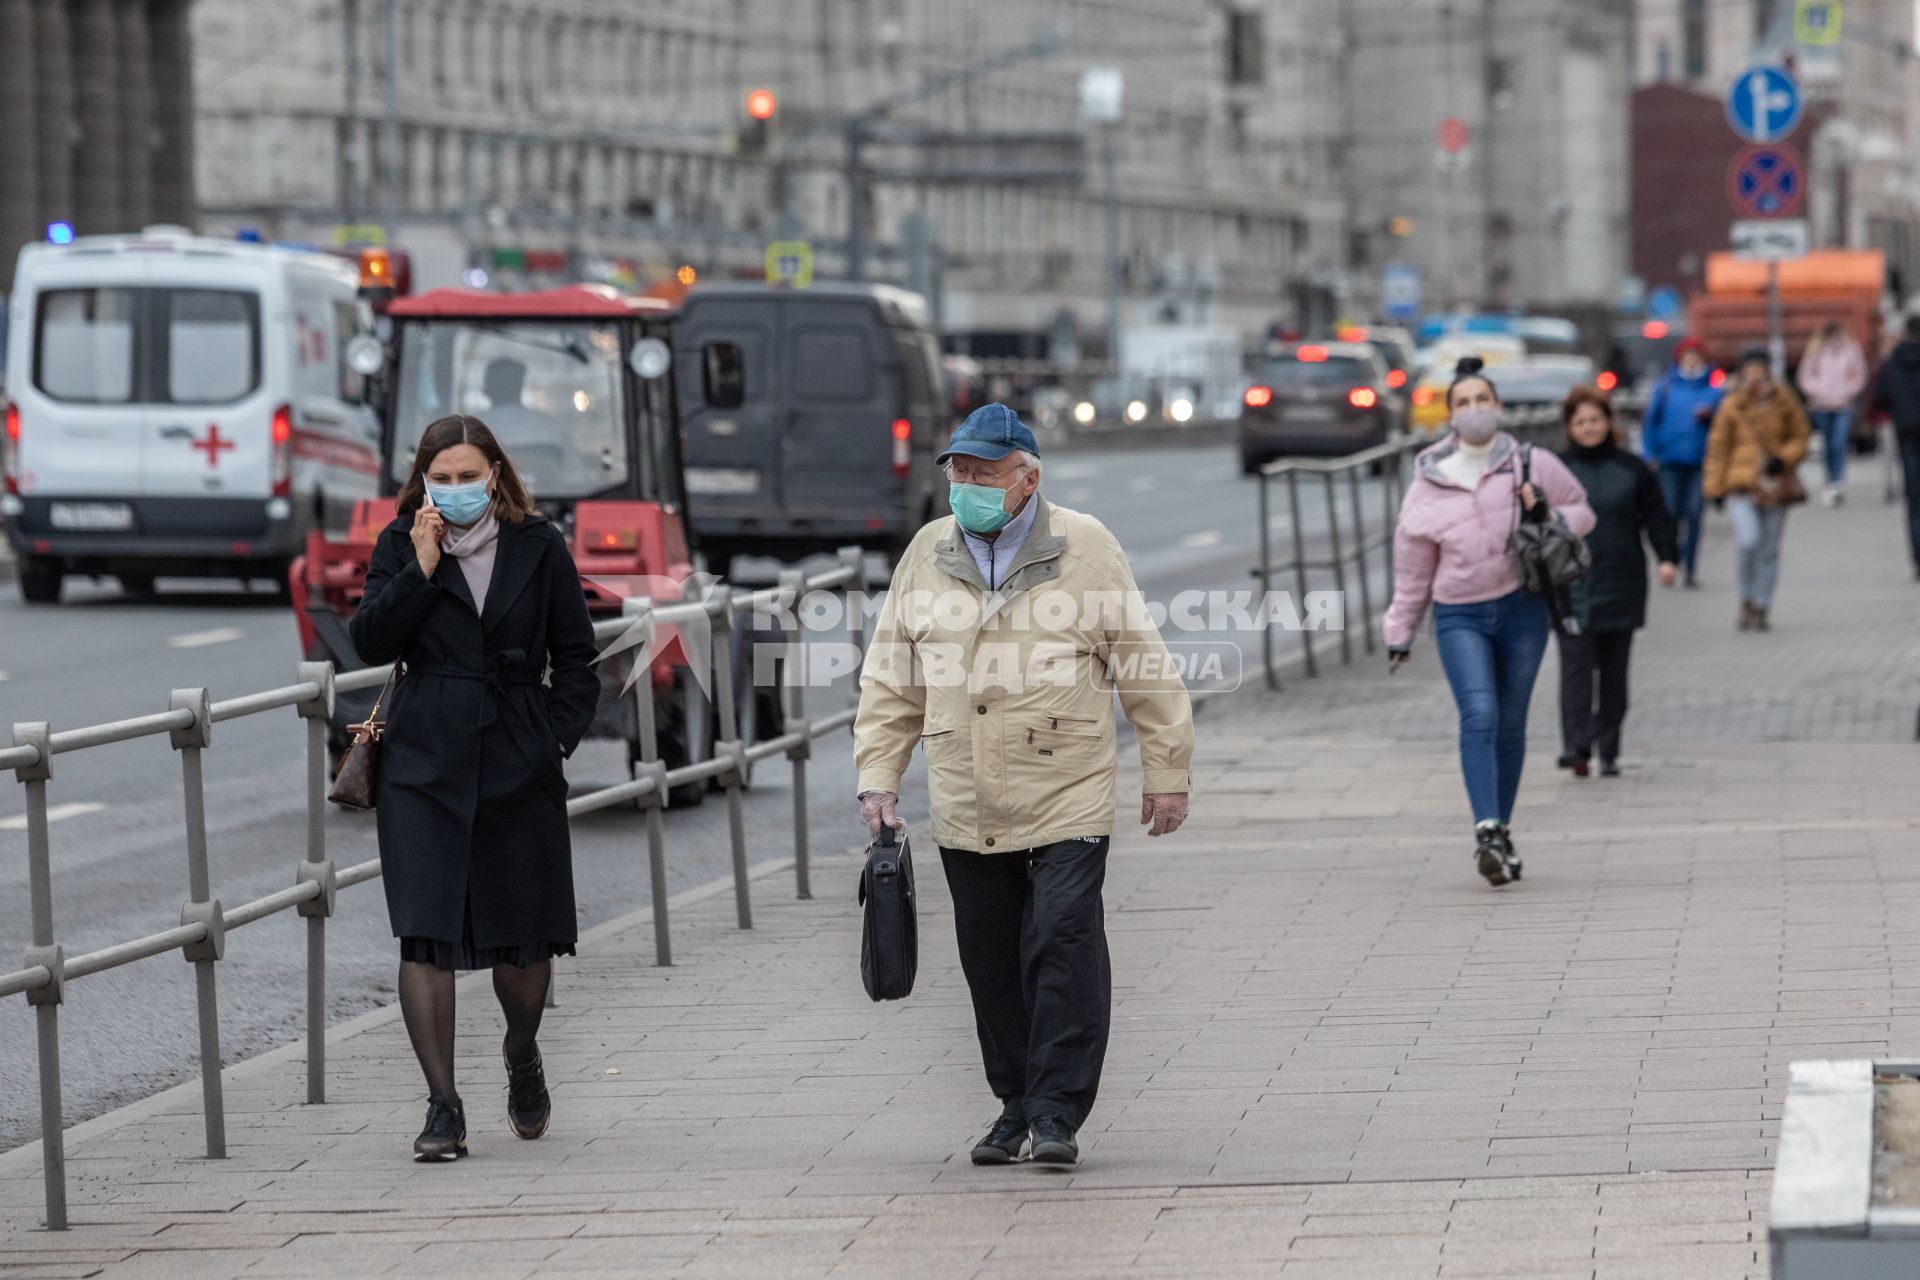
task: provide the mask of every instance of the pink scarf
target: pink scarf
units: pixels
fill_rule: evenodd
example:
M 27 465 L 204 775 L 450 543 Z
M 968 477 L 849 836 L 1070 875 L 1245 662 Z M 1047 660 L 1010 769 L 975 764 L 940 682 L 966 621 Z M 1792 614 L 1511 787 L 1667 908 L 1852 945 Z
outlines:
M 448 524 L 441 540 L 442 553 L 454 557 L 460 568 L 472 595 L 476 614 L 484 609 L 485 596 L 492 577 L 500 527 L 496 517 L 491 510 L 465 529 Z

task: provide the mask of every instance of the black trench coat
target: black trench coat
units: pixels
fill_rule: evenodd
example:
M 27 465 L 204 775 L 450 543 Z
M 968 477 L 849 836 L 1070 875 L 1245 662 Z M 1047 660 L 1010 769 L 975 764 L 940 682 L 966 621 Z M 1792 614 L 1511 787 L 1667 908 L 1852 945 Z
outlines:
M 378 836 L 393 934 L 459 943 L 469 904 L 475 949 L 578 940 L 562 756 L 570 755 L 592 722 L 599 690 L 591 625 L 575 566 L 560 532 L 540 516 L 501 526 L 492 579 L 478 616 L 458 562 L 444 554 L 431 577 L 423 575 L 409 533 L 413 516 L 406 512 L 381 532 L 371 559 L 363 602 L 349 625 L 354 648 L 369 665 L 400 659 L 404 666 L 388 697 L 376 800 Z

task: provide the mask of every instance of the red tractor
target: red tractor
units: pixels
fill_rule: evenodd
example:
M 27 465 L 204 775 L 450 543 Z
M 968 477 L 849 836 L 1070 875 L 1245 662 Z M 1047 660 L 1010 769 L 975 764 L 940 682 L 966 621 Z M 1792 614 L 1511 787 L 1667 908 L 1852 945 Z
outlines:
M 586 284 L 518 294 L 442 289 L 395 299 L 376 263 L 363 265 L 363 297 L 370 305 L 374 329 L 353 341 L 348 362 L 366 377 L 380 418 L 378 498 L 357 502 L 344 537 L 314 531 L 289 576 L 302 647 L 310 660 L 331 660 L 341 672 L 364 667 L 349 639 L 347 622 L 359 604 L 373 543 L 395 514 L 394 497 L 407 476 L 425 426 L 448 413 L 470 412 L 486 421 L 514 461 L 537 504 L 569 539 L 590 611 L 598 618 L 619 615 L 625 597 L 644 594 L 664 603 L 695 570 L 685 519 L 679 429 L 672 377 L 670 304 Z M 662 756 L 670 768 L 706 756 L 712 738 L 711 709 L 676 642 L 654 657 L 650 673 Z M 622 697 L 623 662 L 602 662 L 602 700 L 590 736 L 625 740 L 630 764 L 639 758 L 637 713 L 631 693 Z M 335 750 L 345 746 L 345 726 L 366 716 L 373 695 L 341 694 L 332 726 Z M 675 789 L 675 802 L 698 802 L 704 784 Z M 767 700 L 747 696 L 742 704 L 759 712 Z

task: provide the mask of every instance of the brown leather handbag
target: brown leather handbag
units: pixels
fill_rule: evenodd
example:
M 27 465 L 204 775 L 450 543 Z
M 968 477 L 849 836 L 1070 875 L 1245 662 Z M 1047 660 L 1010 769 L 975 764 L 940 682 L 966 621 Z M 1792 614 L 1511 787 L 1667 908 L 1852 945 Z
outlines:
M 332 802 L 350 810 L 369 811 L 375 808 L 380 748 L 385 722 L 377 718 L 394 677 L 391 671 L 366 720 L 348 727 L 354 739 L 340 761 L 327 798 Z

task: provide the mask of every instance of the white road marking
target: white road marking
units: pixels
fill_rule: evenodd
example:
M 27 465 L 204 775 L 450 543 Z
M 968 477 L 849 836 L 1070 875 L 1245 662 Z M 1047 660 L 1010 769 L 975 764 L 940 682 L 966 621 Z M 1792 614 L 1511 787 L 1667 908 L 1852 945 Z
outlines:
M 0 683 L 4 683 L 10 679 L 10 673 L 0 669 Z
M 1093 479 L 1100 474 L 1100 466 L 1095 462 L 1057 462 L 1046 468 L 1046 474 L 1057 481 Z
M 203 647 L 229 642 L 243 638 L 245 633 L 242 629 L 234 627 L 221 627 L 198 632 L 180 634 L 169 638 L 168 643 L 170 647 L 183 649 Z
M 1134 492 L 1148 492 L 1158 487 L 1159 482 L 1157 478 L 1152 476 L 1137 476 L 1132 479 L 1129 487 Z
M 1092 490 L 1087 488 L 1076 488 L 1062 493 L 1062 501 L 1075 506 L 1088 501 L 1092 496 Z
M 1180 546 L 1188 548 L 1201 548 L 1213 546 L 1219 544 L 1223 538 L 1222 532 L 1218 530 L 1207 530 L 1186 535 L 1181 539 Z
M 104 810 L 107 806 L 101 803 L 89 802 L 70 802 L 48 807 L 47 820 L 51 823 Z M 0 830 L 24 830 L 27 825 L 27 817 L 23 814 L 0 819 Z

